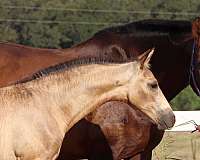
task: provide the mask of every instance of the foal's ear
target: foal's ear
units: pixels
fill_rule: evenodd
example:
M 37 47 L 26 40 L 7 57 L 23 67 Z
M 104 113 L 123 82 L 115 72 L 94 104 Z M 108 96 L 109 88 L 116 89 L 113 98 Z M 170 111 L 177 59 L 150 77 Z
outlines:
M 154 48 L 150 49 L 149 49 L 143 53 L 143 54 L 138 57 L 138 59 L 141 65 L 140 67 L 142 70 L 145 66 L 146 67 L 148 68 L 149 66 L 149 62 L 154 52 Z

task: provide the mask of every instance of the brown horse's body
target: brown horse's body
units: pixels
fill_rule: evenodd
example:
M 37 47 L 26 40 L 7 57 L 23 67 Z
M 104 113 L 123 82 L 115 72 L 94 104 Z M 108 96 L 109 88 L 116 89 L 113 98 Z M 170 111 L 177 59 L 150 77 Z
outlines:
M 1 49 L 0 54 L 0 62 L 1 66 L 0 67 L 0 72 L 1 76 L 0 85 L 1 87 L 6 86 L 15 82 L 18 80 L 22 79 L 28 75 L 31 75 L 39 70 L 49 66 L 57 64 L 64 61 L 74 59 L 75 54 L 72 58 L 72 54 L 67 54 L 63 55 L 63 52 L 59 50 L 53 49 L 44 49 L 34 48 L 16 44 L 5 43 L 1 43 L 0 46 Z
M 156 48 L 156 52 L 151 61 L 152 70 L 158 80 L 162 90 L 168 100 L 172 99 L 179 92 L 188 85 L 189 81 L 188 74 L 192 49 L 191 26 L 191 22 L 174 21 L 146 21 L 142 22 L 138 22 L 125 26 L 108 29 L 97 34 L 89 40 L 69 49 L 59 50 L 45 50 L 29 48 L 22 46 L 18 46 L 10 44 L 1 44 L 0 56 L 3 55 L 4 59 L 1 64 L 1 75 L 4 75 L 4 81 L 0 80 L 1 87 L 7 85 L 21 79 L 34 72 L 46 66 L 61 62 L 67 59 L 72 59 L 79 58 L 83 56 L 96 57 L 100 57 L 98 56 L 115 60 L 127 60 L 136 56 L 148 48 L 154 47 Z M 73 127 L 65 138 L 73 136 L 73 132 L 76 128 L 77 137 L 81 137 L 79 142 L 76 143 L 81 149 L 87 152 L 84 156 L 95 159 L 101 158 L 110 157 L 109 149 L 103 151 L 98 148 L 107 148 L 100 145 L 96 145 L 81 142 L 86 142 L 90 141 L 96 143 L 95 138 L 100 138 L 100 136 L 88 136 L 85 132 L 91 133 L 93 129 L 97 131 L 100 129 L 93 126 L 95 125 L 88 126 L 89 123 L 85 122 L 86 127 L 89 130 L 84 130 L 79 127 Z M 164 132 L 159 130 L 151 123 L 146 127 L 151 132 L 143 132 L 143 142 L 129 141 L 129 143 L 133 143 L 142 149 L 139 152 L 144 151 L 139 158 L 147 160 L 151 157 L 151 151 L 160 141 Z M 65 151 L 70 150 L 74 139 L 65 139 L 61 150 L 60 159 L 66 158 Z M 138 120 L 137 116 L 146 118 L 146 116 L 142 116 L 139 111 L 134 111 L 139 113 L 137 114 L 128 111 L 135 122 Z M 119 140 L 123 139 L 119 134 L 117 141 L 122 143 L 116 143 L 116 146 L 121 149 L 127 144 Z M 123 125 L 126 115 L 122 120 L 118 119 L 119 126 Z M 125 124 L 121 129 L 126 130 L 129 126 Z M 14 68 L 19 70 L 15 73 L 11 72 Z M 103 125 L 95 120 L 95 123 L 99 123 L 100 127 L 103 128 Z M 112 120 L 108 119 L 108 123 L 112 124 Z M 134 137 L 136 133 L 128 134 Z M 129 154 L 122 158 L 126 158 L 131 155 Z M 122 154 L 125 155 L 126 147 Z M 113 106 L 123 105 L 119 103 Z M 120 114 L 120 109 L 117 113 L 116 115 Z M 90 117 L 91 123 L 94 119 Z M 84 144 L 85 145 L 80 147 L 80 144 Z M 71 153 L 72 156 L 77 153 Z M 176 79 L 171 78 L 176 76 Z M 103 135 L 101 140 L 104 140 Z M 132 150 L 132 155 L 135 154 Z M 6 78 L 11 77 L 13 78 L 6 79 Z M 128 139 L 131 137 L 124 137 Z

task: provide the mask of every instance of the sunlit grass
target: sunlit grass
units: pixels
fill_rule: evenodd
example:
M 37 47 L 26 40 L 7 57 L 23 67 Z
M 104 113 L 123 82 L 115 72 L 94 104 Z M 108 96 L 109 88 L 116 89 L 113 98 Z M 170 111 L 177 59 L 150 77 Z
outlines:
M 159 145 L 154 151 L 153 154 L 153 160 L 199 160 L 200 158 L 200 154 L 199 150 L 200 144 L 200 133 L 198 132 L 191 134 L 193 133 L 187 132 L 166 132 L 163 139 Z

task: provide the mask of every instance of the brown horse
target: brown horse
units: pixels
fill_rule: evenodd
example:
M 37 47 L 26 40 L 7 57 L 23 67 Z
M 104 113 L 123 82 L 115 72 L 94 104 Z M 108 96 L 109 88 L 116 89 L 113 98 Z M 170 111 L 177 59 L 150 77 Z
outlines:
M 192 50 L 191 23 L 186 21 L 173 21 L 151 20 L 149 21 L 142 21 L 119 27 L 109 29 L 102 31 L 87 41 L 69 49 L 59 50 L 51 50 L 35 49 L 19 45 L 5 44 L 1 44 L 1 55 L 5 59 L 2 61 L 1 74 L 6 79 L 1 85 L 5 85 L 25 77 L 29 74 L 33 73 L 41 68 L 48 66 L 54 63 L 58 63 L 67 59 L 78 58 L 82 56 L 99 56 L 116 60 L 126 60 L 139 55 L 143 49 L 156 46 L 156 53 L 153 57 L 151 64 L 154 73 L 159 80 L 159 83 L 165 95 L 169 100 L 175 96 L 180 91 L 189 84 L 189 73 L 190 61 Z M 106 144 L 104 135 L 100 135 L 100 128 L 83 120 L 76 126 L 74 126 L 66 136 L 69 140 L 63 142 L 63 146 L 61 149 L 60 159 L 72 159 L 74 157 L 66 158 L 65 151 L 69 155 L 84 155 L 81 158 L 106 159 L 111 159 L 109 147 L 105 147 Z M 118 158 L 125 158 L 134 155 L 135 153 L 130 154 L 130 151 L 126 156 L 126 144 L 135 145 L 143 149 L 137 152 L 141 152 L 145 147 L 145 151 L 141 154 L 142 159 L 148 159 L 151 155 L 151 151 L 160 141 L 164 131 L 158 131 L 156 126 L 149 122 L 148 128 L 147 132 L 142 132 L 142 126 L 138 132 L 139 133 L 143 133 L 142 138 L 143 142 L 129 141 L 127 139 L 132 137 L 123 138 L 123 134 L 117 136 L 120 138 L 116 139 L 121 143 L 116 143 L 117 150 L 123 148 L 123 157 Z M 124 135 L 130 135 L 134 138 L 135 132 L 130 134 L 126 131 L 126 126 L 128 129 L 129 119 L 134 116 L 136 123 L 140 126 L 140 117 L 147 118 L 136 111 L 139 114 L 133 114 L 133 112 L 128 116 L 118 119 L 118 128 L 124 131 Z M 16 76 L 12 73 L 13 78 L 6 80 L 13 68 L 19 71 L 15 74 L 22 73 Z M 93 114 L 86 119 L 91 120 L 95 119 Z M 72 150 L 73 146 L 77 146 L 81 149 Z M 102 142 L 95 146 L 95 142 Z M 175 75 L 176 79 L 170 78 Z M 114 145 L 116 144 L 110 142 L 109 144 Z M 126 108 L 127 104 L 123 104 Z M 62 55 L 58 53 L 65 53 Z M 117 106 L 115 101 L 114 105 Z M 178 60 L 181 63 L 177 63 Z M 112 132 L 106 132 L 106 134 Z M 53 56 L 56 51 L 57 53 Z M 119 103 L 120 106 L 123 105 Z M 92 143 L 87 143 L 89 141 Z
M 101 105 L 112 100 L 128 102 L 146 114 L 159 128 L 164 129 L 172 127 L 175 122 L 175 117 L 169 104 L 163 94 L 158 85 L 155 87 L 148 86 L 158 84 L 148 66 L 153 51 L 149 51 L 142 55 L 136 60 L 132 62 L 122 63 L 107 63 L 100 61 L 88 61 L 88 59 L 81 61 L 66 62 L 53 67 L 41 70 L 35 75 L 42 75 L 36 80 L 6 87 L 0 89 L 0 155 L 0 159 L 5 160 L 56 160 L 65 134 L 74 124 Z

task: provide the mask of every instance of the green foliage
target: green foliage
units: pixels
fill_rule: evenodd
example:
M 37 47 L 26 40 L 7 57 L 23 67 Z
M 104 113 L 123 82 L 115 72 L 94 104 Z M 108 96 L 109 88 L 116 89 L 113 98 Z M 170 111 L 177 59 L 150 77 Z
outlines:
M 139 20 L 152 18 L 163 19 L 180 19 L 191 20 L 198 16 L 200 12 L 200 0 L 176 0 L 178 1 L 170 0 L 104 0 L 40 0 L 0 0 L 0 41 L 7 41 L 39 47 L 54 48 L 65 48 L 85 40 L 92 36 L 96 32 L 106 27 Z M 174 105 L 175 109 L 188 110 L 200 108 L 200 101 L 188 87 L 187 89 L 180 93 L 171 103 Z
M 174 110 L 200 110 L 200 98 L 196 96 L 191 88 L 192 87 L 188 87 L 185 89 L 174 98 L 171 102 L 171 104 Z
M 196 13 L 200 11 L 200 2 L 197 0 L 181 0 L 177 1 L 171 0 L 167 1 L 163 0 L 139 0 L 135 1 L 131 0 L 62 0 L 51 0 L 47 1 L 43 0 L 32 0 L 28 1 L 22 0 L 1 0 L 0 4 L 1 10 L 0 16 L 1 22 L 0 28 L 3 28 L 0 33 L 6 36 L 1 36 L 0 40 L 16 41 L 16 42 L 29 45 L 41 47 L 55 48 L 64 47 L 68 47 L 74 44 L 89 38 L 91 36 L 96 32 L 104 27 L 116 25 L 120 23 L 126 23 L 137 20 L 151 18 L 178 19 L 192 19 L 196 16 L 188 13 L 192 12 Z

